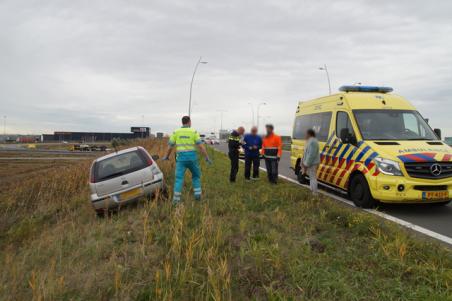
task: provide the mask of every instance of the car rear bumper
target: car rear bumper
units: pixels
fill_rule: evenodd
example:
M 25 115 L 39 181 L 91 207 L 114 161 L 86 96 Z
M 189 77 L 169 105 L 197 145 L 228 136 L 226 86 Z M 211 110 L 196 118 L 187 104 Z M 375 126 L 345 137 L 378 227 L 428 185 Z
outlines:
M 91 202 L 95 210 L 108 209 L 119 207 L 135 201 L 140 198 L 144 196 L 152 195 L 157 189 L 163 188 L 163 175 L 162 175 L 155 178 L 151 181 L 133 187 L 129 187 L 128 189 L 120 191 L 110 194 L 99 197 L 97 194 L 91 194 Z M 133 195 L 133 197 L 122 199 L 120 195 L 134 190 L 139 190 L 139 192 Z

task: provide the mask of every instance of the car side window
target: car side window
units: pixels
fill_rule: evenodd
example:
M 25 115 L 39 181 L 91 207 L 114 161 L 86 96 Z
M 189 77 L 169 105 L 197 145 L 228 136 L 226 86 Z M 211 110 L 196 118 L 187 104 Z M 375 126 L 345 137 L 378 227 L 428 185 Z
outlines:
M 348 114 L 346 112 L 340 111 L 338 113 L 337 111 L 336 124 L 336 135 L 340 137 L 342 131 L 347 130 L 348 134 L 353 136 L 356 137 L 351 121 Z
M 306 115 L 297 116 L 295 120 L 293 131 L 293 139 L 304 139 L 308 129 L 312 129 L 316 132 L 317 140 L 323 142 L 327 140 L 330 128 L 330 125 L 332 116 L 332 112 L 325 112 L 321 113 L 318 113 Z

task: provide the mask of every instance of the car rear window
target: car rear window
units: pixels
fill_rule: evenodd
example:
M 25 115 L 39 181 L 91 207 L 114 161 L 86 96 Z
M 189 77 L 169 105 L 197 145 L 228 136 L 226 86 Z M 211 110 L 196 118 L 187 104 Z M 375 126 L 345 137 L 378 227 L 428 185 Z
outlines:
M 100 161 L 96 163 L 95 174 L 96 183 L 97 182 L 109 179 L 126 174 L 145 168 L 147 166 L 146 161 L 141 154 L 137 151 L 132 151 L 126 153 L 120 154 L 110 158 Z

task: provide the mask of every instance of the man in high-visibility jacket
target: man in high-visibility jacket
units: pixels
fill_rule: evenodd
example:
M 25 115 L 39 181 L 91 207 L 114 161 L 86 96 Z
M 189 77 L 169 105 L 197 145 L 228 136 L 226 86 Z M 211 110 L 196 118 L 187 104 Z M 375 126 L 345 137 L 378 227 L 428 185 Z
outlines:
M 266 124 L 266 131 L 267 133 L 263 140 L 262 147 L 261 151 L 264 157 L 267 171 L 267 175 L 269 182 L 273 184 L 277 184 L 278 174 L 278 166 L 282 153 L 282 141 L 280 136 L 274 134 L 274 126 L 271 124 Z
M 176 163 L 175 180 L 173 196 L 173 204 L 180 204 L 185 172 L 188 168 L 192 175 L 192 183 L 195 199 L 200 201 L 202 192 L 201 187 L 201 173 L 198 160 L 198 156 L 196 150 L 196 145 L 204 156 L 206 161 L 211 164 L 208 154 L 201 140 L 199 133 L 195 130 L 191 128 L 191 121 L 189 116 L 184 116 L 182 119 L 182 127 L 174 131 L 169 140 L 169 147 L 165 157 L 161 160 L 168 160 L 169 157 L 173 148 L 176 148 Z

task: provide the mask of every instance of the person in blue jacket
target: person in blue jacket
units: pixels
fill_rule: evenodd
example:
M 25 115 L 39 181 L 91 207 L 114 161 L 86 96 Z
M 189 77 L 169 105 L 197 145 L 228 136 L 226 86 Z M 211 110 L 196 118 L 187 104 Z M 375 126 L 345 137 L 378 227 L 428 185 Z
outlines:
M 251 180 L 249 179 L 257 180 L 259 177 L 260 155 L 260 150 L 262 147 L 262 138 L 258 134 L 258 130 L 255 126 L 251 128 L 251 133 L 245 135 L 243 141 L 243 146 L 245 153 L 245 180 Z M 251 165 L 253 168 L 253 173 L 252 178 L 250 178 L 251 170 Z

